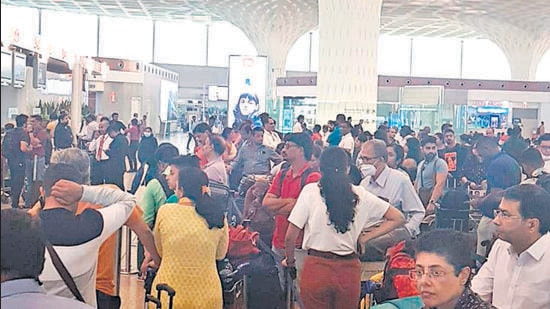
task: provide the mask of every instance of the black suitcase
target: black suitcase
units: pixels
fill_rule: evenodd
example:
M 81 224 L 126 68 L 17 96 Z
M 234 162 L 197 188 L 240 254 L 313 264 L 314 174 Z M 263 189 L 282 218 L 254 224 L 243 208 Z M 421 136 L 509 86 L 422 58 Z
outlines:
M 156 269 L 150 268 L 147 271 L 146 277 L 144 281 L 145 296 L 144 303 L 144 308 L 149 308 L 149 304 L 152 303 L 157 307 L 154 307 L 158 309 L 162 308 L 161 297 L 161 293 L 166 292 L 169 297 L 169 301 L 168 308 L 171 309 L 173 308 L 173 300 L 176 294 L 175 290 L 167 284 L 163 283 L 156 284 L 157 295 L 156 297 L 152 295 L 152 287 L 154 279 L 156 275 Z

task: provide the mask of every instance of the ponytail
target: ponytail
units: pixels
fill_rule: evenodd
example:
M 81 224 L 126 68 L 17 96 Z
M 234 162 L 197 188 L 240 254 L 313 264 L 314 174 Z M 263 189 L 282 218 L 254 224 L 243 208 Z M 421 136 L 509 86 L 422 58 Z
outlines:
M 353 192 L 351 181 L 347 171 L 349 168 L 349 155 L 343 149 L 336 147 L 326 149 L 322 154 L 320 161 L 320 167 L 322 176 L 320 180 L 321 194 L 325 201 L 331 224 L 333 224 L 337 232 L 343 234 L 350 230 L 350 224 L 354 219 L 356 206 L 358 199 L 357 195 Z
M 224 207 L 209 195 L 209 190 L 207 186 L 208 182 L 208 179 L 205 173 L 198 168 L 194 167 L 185 167 L 179 170 L 179 187 L 184 191 L 184 196 L 192 200 L 195 205 L 195 211 L 206 220 L 209 227 L 209 229 L 216 228 L 223 228 L 225 216 L 224 211 Z

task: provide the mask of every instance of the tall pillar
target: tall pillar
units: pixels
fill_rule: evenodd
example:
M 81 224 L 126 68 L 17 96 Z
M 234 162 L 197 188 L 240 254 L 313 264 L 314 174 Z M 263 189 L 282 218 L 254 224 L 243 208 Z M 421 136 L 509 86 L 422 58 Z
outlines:
M 382 0 L 319 0 L 319 41 L 318 102 L 317 123 L 324 123 L 328 120 L 335 119 L 336 114 L 341 113 L 352 117 L 354 122 L 365 118 L 366 129 L 373 130 L 375 126 L 377 97 L 377 54 Z
M 70 123 L 73 135 L 76 139 L 76 134 L 79 132 L 82 116 L 81 117 L 82 99 L 82 90 L 84 81 L 83 78 L 83 68 L 82 61 L 79 56 L 75 58 L 72 69 L 72 81 L 71 104 L 71 123 Z
M 539 62 L 547 49 L 550 48 L 550 40 L 542 41 L 544 40 L 539 40 L 535 41 L 520 37 L 513 40 L 506 41 L 499 44 L 503 49 L 504 52 L 508 59 L 511 71 L 511 79 L 513 80 L 532 81 L 536 79 L 536 74 Z

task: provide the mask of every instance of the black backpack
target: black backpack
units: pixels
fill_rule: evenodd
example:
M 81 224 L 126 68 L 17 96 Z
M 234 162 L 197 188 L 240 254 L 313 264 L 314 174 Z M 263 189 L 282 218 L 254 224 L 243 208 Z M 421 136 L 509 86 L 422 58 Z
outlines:
M 18 138 L 18 133 L 15 128 L 14 130 L 7 132 L 4 138 L 2 145 L 2 152 L 5 158 L 9 160 L 16 160 L 20 159 L 21 163 L 24 161 L 24 156 L 20 150 L 20 138 Z

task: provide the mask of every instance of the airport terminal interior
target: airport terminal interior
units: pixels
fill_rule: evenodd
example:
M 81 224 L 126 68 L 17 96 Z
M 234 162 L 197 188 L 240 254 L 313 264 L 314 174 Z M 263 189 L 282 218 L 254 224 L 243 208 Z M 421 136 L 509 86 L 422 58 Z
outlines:
M 391 298 L 412 301 L 398 308 L 483 308 L 482 301 L 499 308 L 550 308 L 546 285 L 550 283 L 550 204 L 538 187 L 550 187 L 550 80 L 550 6 L 547 0 L 231 0 L 1 0 L 1 28 L 2 226 L 6 224 L 3 210 L 22 208 L 41 218 L 48 238 L 55 229 L 36 208 L 57 201 L 39 189 L 53 173 L 50 168 L 61 163 L 76 171 L 81 163 L 66 149 L 80 149 L 87 159 L 88 171 L 81 183 L 118 185 L 110 194 L 86 189 L 71 204 L 97 194 L 103 206 L 124 204 L 123 198 L 135 200 L 112 238 L 101 238 L 112 222 L 102 219 L 100 231 L 78 243 L 71 237 L 53 244 L 61 257 L 77 246 L 94 247 L 93 277 L 72 255 L 67 267 L 88 306 L 100 308 L 144 308 L 153 308 L 157 300 L 167 309 L 173 301 L 154 289 L 164 282 L 175 287 L 174 308 L 376 308 Z M 439 230 L 456 230 L 453 240 L 471 239 L 473 253 L 484 259 L 471 268 L 462 293 L 479 300 L 478 307 L 441 306 L 430 282 L 441 284 L 445 271 L 419 270 L 422 249 L 435 256 L 438 251 L 425 244 Z M 362 212 L 357 210 L 342 231 L 321 184 L 338 183 L 326 166 L 335 171 L 350 170 L 347 181 L 359 188 L 353 200 L 359 208 L 364 192 L 387 207 L 384 214 L 355 230 Z M 532 236 L 526 253 L 537 245 L 539 265 L 503 271 L 511 277 L 490 278 L 527 286 L 519 291 L 496 286 L 487 297 L 487 266 L 506 268 L 493 260 Z M 314 296 L 312 274 L 337 287 L 328 271 L 312 263 L 346 274 L 342 264 L 360 260 L 361 293 L 355 305 L 327 294 L 355 296 L 348 287 Z M 405 277 L 412 282 L 414 292 L 394 289 L 392 298 L 381 297 L 391 249 L 404 251 L 410 242 L 417 250 Z M 183 186 L 182 167 L 195 159 L 201 171 L 188 186 L 197 184 L 203 175 L 209 179 L 197 189 L 223 205 L 227 226 L 215 224 Z M 275 289 L 253 271 L 253 265 L 235 263 L 231 256 L 248 244 L 254 254 L 273 259 Z M 47 293 L 73 298 L 47 249 L 45 266 L 40 278 Z M 508 212 L 504 201 L 523 202 L 524 189 L 541 198 L 545 212 Z M 161 215 L 161 205 L 195 206 L 189 225 L 170 222 L 182 218 Z M 306 198 L 323 207 L 331 233 L 314 231 Z M 509 229 L 517 216 L 523 224 L 537 224 L 540 235 L 525 226 L 526 237 L 513 237 Z M 296 267 L 286 247 L 299 232 L 306 235 L 296 250 Z M 343 240 L 334 250 L 319 241 L 320 236 L 337 240 L 344 234 L 353 240 L 351 247 Z M 145 258 L 158 272 L 155 281 L 148 282 L 140 267 Z M 408 180 L 405 188 L 385 196 L 395 177 Z M 16 305 L 6 291 L 2 264 L 2 307 Z M 205 262 L 186 264 L 191 258 L 172 264 L 172 255 L 187 255 Z M 178 232 L 209 244 L 187 245 Z M 451 212 L 443 206 L 451 200 L 467 208 Z M 225 251 L 212 245 L 215 234 L 225 240 Z M 222 295 L 208 296 L 208 287 L 221 285 Z M 271 229 L 256 225 L 259 211 Z M 198 268 L 204 282 L 189 284 Z M 361 245 L 361 239 L 380 230 L 382 234 Z M 381 249 L 381 235 L 396 237 Z M 463 269 L 447 259 L 459 279 Z M 320 190 L 308 190 L 306 183 L 319 182 Z M 225 257 L 228 264 L 205 267 Z M 298 280 L 284 277 L 297 268 Z M 106 207 L 94 213 L 117 215 Z M 268 290 L 281 290 L 275 302 Z M 208 169 L 222 165 L 215 177 Z M 418 200 L 419 210 L 405 203 Z M 235 236 L 241 223 L 246 233 Z M 175 249 L 165 247 L 170 243 L 183 245 Z M 87 293 L 93 283 L 93 302 Z M 343 150 L 345 161 L 333 148 Z M 144 284 L 154 288 L 146 294 Z

